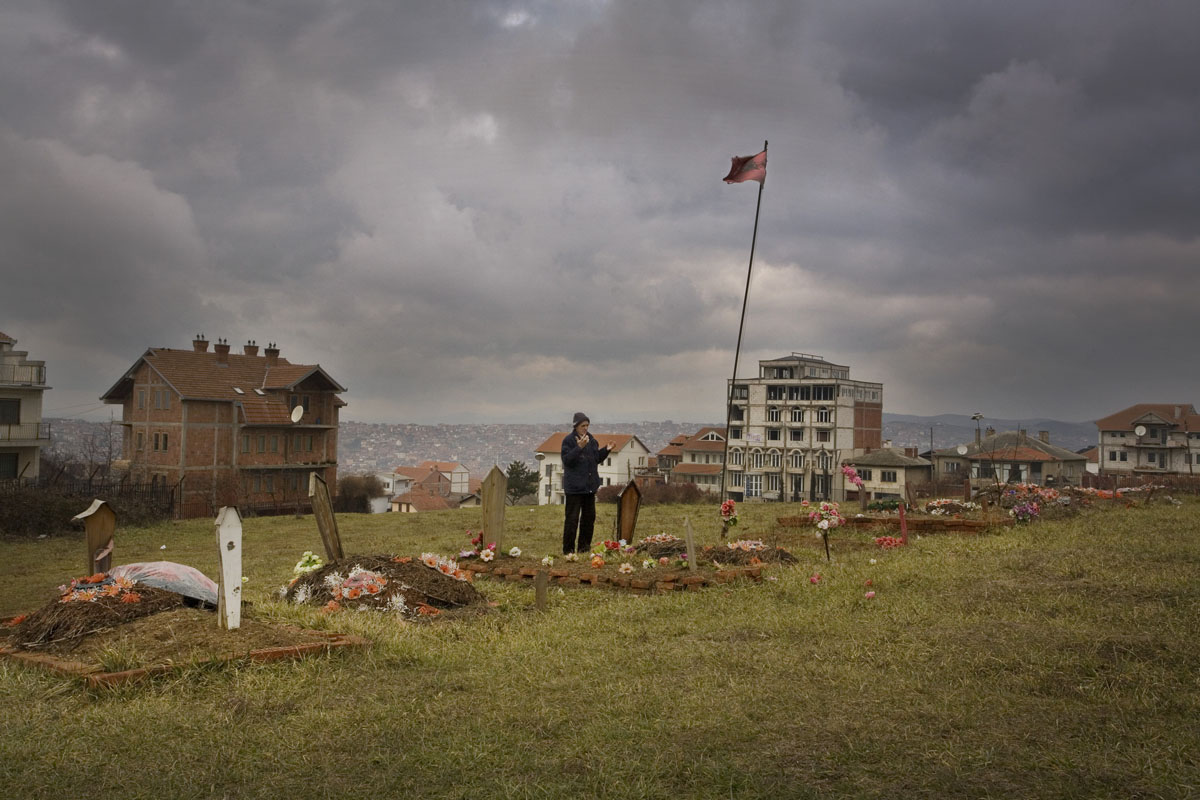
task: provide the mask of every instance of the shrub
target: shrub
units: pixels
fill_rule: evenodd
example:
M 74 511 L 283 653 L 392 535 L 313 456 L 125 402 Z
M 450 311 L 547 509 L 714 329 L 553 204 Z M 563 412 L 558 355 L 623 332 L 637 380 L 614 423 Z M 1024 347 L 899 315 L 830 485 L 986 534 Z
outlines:
M 716 493 L 703 492 L 695 483 L 675 483 L 671 484 L 652 484 L 642 488 L 642 505 L 718 503 Z M 604 486 L 597 493 L 597 502 L 615 503 L 624 486 Z

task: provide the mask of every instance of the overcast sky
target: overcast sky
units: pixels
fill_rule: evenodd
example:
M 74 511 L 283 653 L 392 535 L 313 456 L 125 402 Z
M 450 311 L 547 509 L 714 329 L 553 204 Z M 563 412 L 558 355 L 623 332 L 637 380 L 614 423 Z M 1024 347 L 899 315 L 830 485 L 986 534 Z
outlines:
M 1194 0 L 755 2 L 548 0 L 521 2 L 300 0 L 3 0 L 0 4 L 0 329 L 49 366 L 45 415 L 108 419 L 97 399 L 149 347 L 189 348 L 194 334 L 275 343 L 293 363 L 318 363 L 347 388 L 344 420 L 415 423 L 564 421 L 581 408 L 595 420 L 723 420 L 759 184 L 723 184 L 732 157 L 770 149 L 739 375 L 754 375 L 757 360 L 799 351 L 821 355 L 884 387 L 885 412 L 1088 420 L 1139 402 L 1200 402 L 1197 315 L 1200 281 L 1200 9 Z

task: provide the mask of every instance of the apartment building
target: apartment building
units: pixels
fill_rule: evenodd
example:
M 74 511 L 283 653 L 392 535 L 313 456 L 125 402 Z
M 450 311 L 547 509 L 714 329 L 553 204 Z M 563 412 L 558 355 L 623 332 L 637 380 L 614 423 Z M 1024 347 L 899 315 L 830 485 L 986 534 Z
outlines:
M 197 335 L 192 349 L 149 348 L 100 399 L 122 406 L 123 446 L 126 467 L 132 479 L 178 487 L 181 516 L 208 516 L 224 504 L 263 512 L 307 506 L 309 473 L 318 472 L 331 488 L 336 485 L 338 415 L 345 403 L 338 395 L 346 390 L 318 365 L 291 364 L 272 343 L 261 352 L 255 342 L 247 342 L 241 354 L 234 354 L 227 343 L 219 339 L 210 352 L 206 338 Z
M 880 448 L 882 441 L 883 384 L 850 379 L 849 367 L 831 363 L 820 356 L 795 352 L 780 358 L 760 361 L 757 378 L 731 380 L 727 387 L 730 403 L 729 448 L 724 477 L 726 497 L 743 502 L 845 499 L 839 464 L 857 450 Z
M 44 361 L 28 359 L 28 352 L 15 350 L 17 339 L 0 332 L 0 480 L 24 479 L 33 480 L 39 476 L 41 448 L 50 445 L 50 425 L 42 421 L 42 395 L 50 387 L 46 385 L 46 369 Z

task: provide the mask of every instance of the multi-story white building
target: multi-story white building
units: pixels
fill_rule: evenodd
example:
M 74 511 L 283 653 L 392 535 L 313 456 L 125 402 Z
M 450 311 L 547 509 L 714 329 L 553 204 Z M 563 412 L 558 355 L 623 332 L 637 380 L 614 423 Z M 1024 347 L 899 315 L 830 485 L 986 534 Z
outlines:
M 1200 475 L 1200 417 L 1192 404 L 1143 404 L 1135 405 L 1097 421 L 1099 441 L 1099 470 L 1106 474 L 1135 474 L 1151 476 L 1167 474 Z
M 648 468 L 650 451 L 636 436 L 625 434 L 592 434 L 601 448 L 608 446 L 612 448 L 604 463 L 598 466 L 602 486 L 623 485 Z M 562 487 L 563 467 L 561 453 L 562 440 L 569 432 L 559 432 L 553 434 L 535 449 L 535 455 L 539 468 L 538 504 L 564 504 L 565 498 Z
M 45 361 L 28 360 L 28 352 L 14 350 L 17 340 L 0 332 L 0 479 L 36 479 L 39 475 L 41 448 L 50 444 L 50 425 L 42 421 L 42 394 L 47 389 Z
M 858 450 L 881 447 L 882 439 L 883 384 L 851 380 L 847 366 L 835 365 L 816 355 L 793 353 L 782 358 L 759 361 L 759 377 L 729 382 L 730 412 L 728 462 L 725 466 L 725 495 L 735 500 L 757 501 L 842 500 L 845 493 L 840 471 L 841 461 Z

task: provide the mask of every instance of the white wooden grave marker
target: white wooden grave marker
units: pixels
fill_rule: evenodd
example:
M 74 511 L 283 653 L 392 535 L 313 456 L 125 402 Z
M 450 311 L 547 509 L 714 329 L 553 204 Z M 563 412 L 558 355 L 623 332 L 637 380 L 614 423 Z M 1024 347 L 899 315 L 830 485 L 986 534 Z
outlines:
M 215 522 L 220 568 L 218 594 L 218 618 L 221 629 L 234 630 L 240 627 L 240 617 L 242 593 L 242 525 L 240 514 L 236 507 L 225 506 L 220 509 Z

